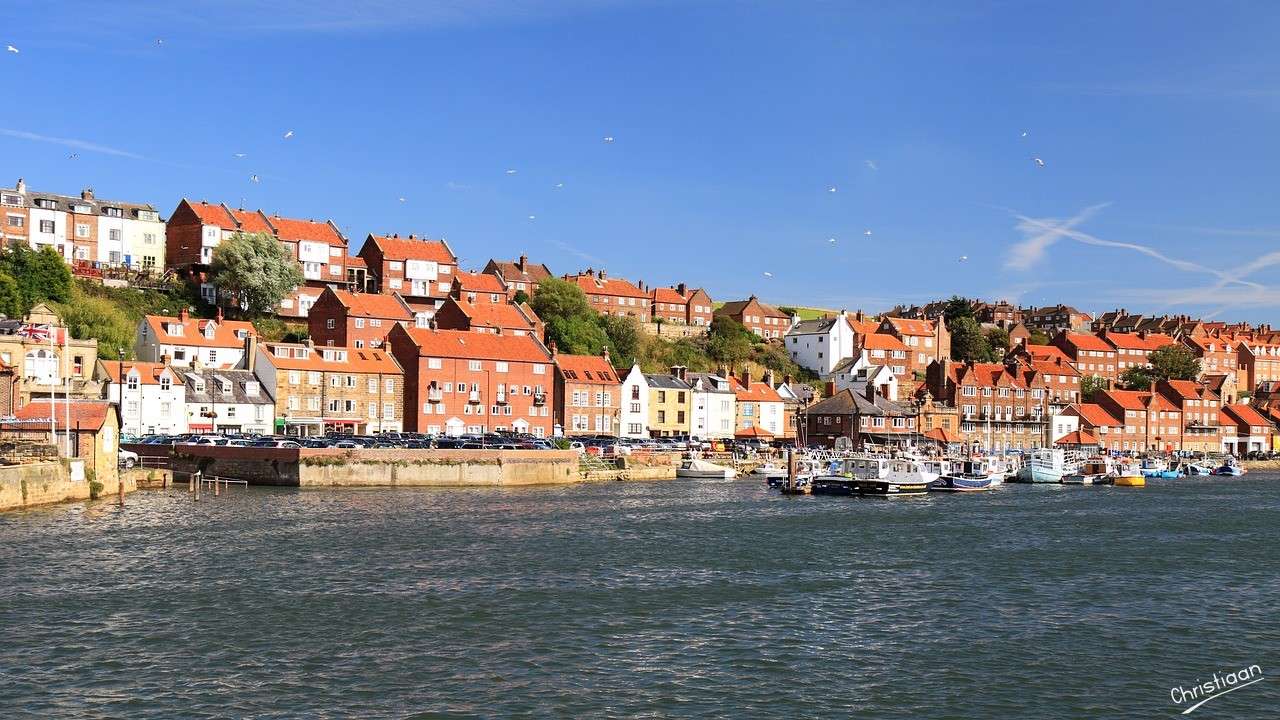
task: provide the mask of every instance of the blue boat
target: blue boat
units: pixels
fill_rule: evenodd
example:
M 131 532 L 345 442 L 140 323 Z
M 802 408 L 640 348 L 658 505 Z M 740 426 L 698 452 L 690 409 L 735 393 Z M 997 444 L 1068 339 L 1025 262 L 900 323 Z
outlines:
M 1065 471 L 1065 452 L 1060 449 L 1041 448 L 1033 450 L 1025 465 L 1020 468 L 1011 480 L 1016 482 L 1033 483 L 1061 483 Z
M 1214 470 L 1213 474 L 1217 476 L 1228 476 L 1237 477 L 1242 475 L 1246 472 L 1234 459 L 1229 457 L 1223 465 Z
M 1169 479 L 1181 478 L 1184 474 L 1175 468 L 1171 469 L 1165 460 L 1159 458 L 1149 457 L 1143 459 L 1141 467 L 1141 472 L 1143 476 L 1148 478 Z
M 991 489 L 996 476 L 985 461 L 980 459 L 971 459 L 961 462 L 958 471 L 946 473 L 930 483 L 928 487 L 929 491 L 952 492 L 970 492 Z

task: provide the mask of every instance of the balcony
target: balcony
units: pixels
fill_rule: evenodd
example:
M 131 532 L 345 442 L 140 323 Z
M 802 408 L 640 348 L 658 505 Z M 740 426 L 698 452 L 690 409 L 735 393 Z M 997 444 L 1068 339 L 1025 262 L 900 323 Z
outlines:
M 427 390 L 427 401 L 434 403 L 438 403 L 443 402 L 443 394 L 441 390 L 437 388 Z
M 545 405 L 546 401 L 546 397 L 545 393 L 533 393 L 533 404 L 536 406 L 540 406 Z
M 504 391 L 500 391 L 495 394 L 495 403 L 500 404 L 507 404 L 507 393 Z
M 480 391 L 473 390 L 468 392 L 468 398 L 467 402 L 470 404 L 480 404 L 481 400 Z

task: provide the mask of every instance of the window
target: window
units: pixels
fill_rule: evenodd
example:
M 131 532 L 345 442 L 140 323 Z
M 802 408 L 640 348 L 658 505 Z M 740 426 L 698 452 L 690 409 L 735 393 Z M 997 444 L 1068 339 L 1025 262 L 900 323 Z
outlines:
M 336 328 L 336 320 L 332 318 L 326 319 L 326 328 L 331 330 Z M 357 326 L 359 326 L 359 321 L 357 321 Z
M 369 378 L 367 385 L 367 392 L 370 394 L 376 394 L 378 387 L 378 383 L 376 378 Z
M 26 220 L 22 216 L 14 215 L 9 215 L 7 218 L 7 223 L 10 227 L 23 228 Z
M 384 420 L 389 420 L 394 419 L 394 403 L 390 402 L 384 402 L 382 407 L 383 417 Z
M 39 231 L 45 233 L 55 233 L 55 225 L 53 220 L 39 220 Z
M 508 372 L 508 362 L 495 362 L 495 372 L 502 373 Z
M 120 229 L 109 229 L 108 234 L 109 240 L 115 242 L 119 242 L 122 238 L 122 234 Z
M 89 237 L 89 226 L 86 224 L 76 224 L 75 229 L 75 236 L 78 238 L 85 238 Z
M 393 378 L 386 378 L 384 384 L 385 392 L 388 394 L 394 394 L 395 390 L 395 383 Z

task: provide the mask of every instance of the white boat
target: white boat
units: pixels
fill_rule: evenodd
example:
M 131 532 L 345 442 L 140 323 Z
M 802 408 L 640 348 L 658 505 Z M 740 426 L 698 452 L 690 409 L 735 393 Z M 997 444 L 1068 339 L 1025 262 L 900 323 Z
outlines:
M 1015 478 L 1018 482 L 1037 483 L 1060 483 L 1066 471 L 1065 451 L 1058 449 L 1040 448 L 1032 451 L 1025 464 L 1017 471 Z
M 749 473 L 752 477 L 763 478 L 771 484 L 776 480 L 780 479 L 785 480 L 788 474 L 788 469 L 774 463 L 765 463 L 758 466 Z
M 1086 461 L 1074 472 L 1065 474 L 1062 479 L 1063 484 L 1086 485 L 1111 484 L 1114 480 L 1114 466 L 1109 457 L 1098 457 Z
M 731 468 L 723 467 L 707 461 L 694 459 L 684 461 L 676 472 L 677 478 L 725 479 L 736 478 L 737 472 Z

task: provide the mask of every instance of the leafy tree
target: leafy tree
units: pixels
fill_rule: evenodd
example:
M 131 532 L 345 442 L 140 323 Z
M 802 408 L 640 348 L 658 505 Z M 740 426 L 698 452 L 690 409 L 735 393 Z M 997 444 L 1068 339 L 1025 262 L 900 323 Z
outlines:
M 623 317 L 604 315 L 599 315 L 598 322 L 607 336 L 611 352 L 611 361 L 617 366 L 630 366 L 636 357 L 641 341 L 642 331 L 637 321 L 631 317 Z
M 14 246 L 0 253 L 0 273 L 7 275 L 15 281 L 21 301 L 21 311 L 15 314 L 22 315 L 34 305 L 41 302 L 65 303 L 71 299 L 72 276 L 64 258 L 48 245 L 36 252 L 24 246 Z
M 599 354 L 609 343 L 608 336 L 597 320 L 586 313 L 568 316 L 552 316 L 546 323 L 546 338 L 549 343 L 554 342 L 559 352 L 571 354 L 585 354 L 592 355 Z
M 249 315 L 255 316 L 263 314 L 277 307 L 280 301 L 304 281 L 301 269 L 282 244 L 269 235 L 262 233 L 236 233 L 215 248 L 211 265 L 211 282 L 221 290 L 229 292 Z
M 742 338 L 753 345 L 759 338 L 741 323 L 726 315 L 717 315 L 712 318 L 709 334 L 712 338 L 719 337 L 730 338 Z
M 989 350 L 989 358 L 991 362 L 997 362 L 1001 360 L 1008 351 L 1011 345 L 1009 334 L 1005 329 L 997 327 L 986 330 L 985 337 Z
M 1094 375 L 1081 377 L 1080 389 L 1080 395 L 1083 400 L 1088 401 L 1092 401 L 1093 396 L 1097 393 L 1108 389 L 1108 382 L 1104 378 Z
M 522 304 L 531 301 L 529 296 L 523 289 L 518 289 L 514 294 L 512 299 L 514 304 Z
M 1151 367 L 1131 367 L 1125 370 L 1120 379 L 1125 387 L 1132 390 L 1141 390 L 1149 388 L 1152 382 L 1163 380 L 1194 380 L 1200 374 L 1200 362 L 1188 349 L 1180 345 L 1168 345 L 1149 352 L 1148 359 Z
M 949 300 L 944 310 L 943 315 L 949 330 L 953 321 L 963 318 L 974 318 L 974 311 L 971 301 L 957 295 L 953 295 Z
M 951 333 L 951 351 L 952 359 L 963 361 L 985 362 L 989 359 L 991 352 L 987 339 L 978 323 L 971 317 L 960 316 L 953 321 L 948 322 L 948 328 Z
M 1030 329 L 1030 336 L 1028 340 L 1029 344 L 1043 345 L 1047 345 L 1051 340 L 1050 336 L 1042 330 L 1037 328 L 1033 329 Z
M 541 282 L 531 301 L 531 306 L 536 314 L 547 324 L 556 318 L 568 318 L 578 316 L 590 316 L 592 312 L 584 292 L 577 285 L 561 279 L 549 278 Z
M 23 316 L 26 310 L 20 287 L 16 280 L 10 275 L 0 272 L 0 313 L 10 318 Z
M 99 357 L 109 360 L 117 358 L 120 350 L 124 350 L 127 358 L 132 356 L 132 349 L 137 328 L 137 320 L 131 317 L 118 306 L 107 298 L 90 296 L 78 290 L 73 290 L 71 302 L 64 303 L 51 302 L 51 306 L 61 317 L 72 337 L 82 339 L 97 339 Z

